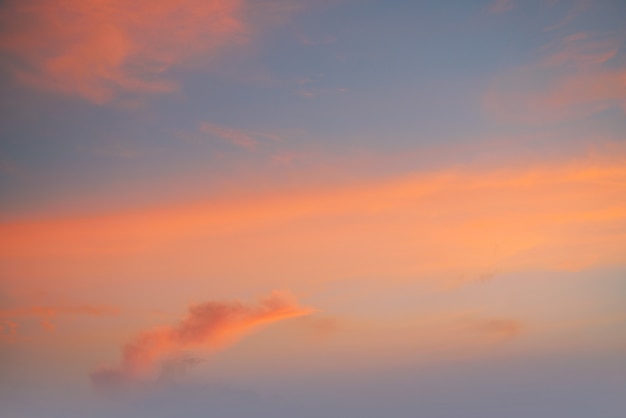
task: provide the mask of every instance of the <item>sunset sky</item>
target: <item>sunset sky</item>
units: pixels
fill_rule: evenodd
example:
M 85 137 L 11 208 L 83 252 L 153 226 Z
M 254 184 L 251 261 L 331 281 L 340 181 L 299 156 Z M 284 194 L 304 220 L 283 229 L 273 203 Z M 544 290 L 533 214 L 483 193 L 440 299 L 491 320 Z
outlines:
M 626 3 L 621 0 L 8 0 L 0 3 L 0 410 L 2 418 L 247 417 L 272 418 L 624 418 L 626 412 Z

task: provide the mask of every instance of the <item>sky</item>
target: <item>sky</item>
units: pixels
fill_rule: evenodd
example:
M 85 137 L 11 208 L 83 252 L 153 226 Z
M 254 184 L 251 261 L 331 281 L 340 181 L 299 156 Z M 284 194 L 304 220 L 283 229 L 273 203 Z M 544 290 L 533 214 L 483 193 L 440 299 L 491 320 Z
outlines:
M 626 409 L 626 2 L 615 0 L 7 0 L 0 3 L 0 416 L 8 418 L 200 417 L 581 418 L 624 418 Z

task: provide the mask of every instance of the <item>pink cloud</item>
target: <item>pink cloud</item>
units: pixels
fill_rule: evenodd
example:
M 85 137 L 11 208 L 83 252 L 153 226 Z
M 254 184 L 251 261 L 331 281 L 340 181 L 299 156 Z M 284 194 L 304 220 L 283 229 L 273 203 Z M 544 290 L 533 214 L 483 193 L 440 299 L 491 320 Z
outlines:
M 229 345 L 235 342 L 254 328 L 284 319 L 305 315 L 311 313 L 311 309 L 300 307 L 286 295 L 274 292 L 269 297 L 262 299 L 258 305 L 245 305 L 239 302 L 208 302 L 191 306 L 187 315 L 175 325 L 162 327 L 141 333 L 123 347 L 121 363 L 113 367 L 102 367 L 89 374 L 97 388 L 104 389 L 116 388 L 121 384 L 128 384 L 139 380 L 157 377 L 167 369 L 171 369 L 172 364 L 185 357 L 180 355 L 186 350 L 199 349 L 214 351 Z
M 242 19 L 243 0 L 142 0 L 130 2 L 122 0 L 32 0 L 28 1 L 10 0 L 0 9 L 0 20 L 3 30 L 0 40 L 0 49 L 13 56 L 12 69 L 19 81 L 34 86 L 80 97 L 96 103 L 106 103 L 125 93 L 166 93 L 176 90 L 176 84 L 162 75 L 168 68 L 198 53 L 211 57 L 228 45 L 246 42 L 249 27 Z

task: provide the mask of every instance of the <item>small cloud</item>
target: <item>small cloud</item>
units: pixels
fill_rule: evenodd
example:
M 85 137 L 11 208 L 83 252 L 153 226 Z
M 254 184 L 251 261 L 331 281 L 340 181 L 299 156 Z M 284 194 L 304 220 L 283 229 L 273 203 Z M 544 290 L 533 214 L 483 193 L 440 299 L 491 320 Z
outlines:
M 42 319 L 40 322 L 42 328 L 48 332 L 52 332 L 51 333 L 56 331 L 56 325 L 51 322 L 50 319 L 46 318 L 42 318 Z
M 490 341 L 499 341 L 508 340 L 518 336 L 524 331 L 525 325 L 520 321 L 514 319 L 502 318 L 467 318 L 464 322 L 470 331 L 477 333 Z
M 344 87 L 340 87 L 338 88 L 305 88 L 296 90 L 295 94 L 299 96 L 307 99 L 311 99 L 315 98 L 319 96 L 324 96 L 332 94 L 344 94 L 348 92 L 348 88 Z
M 272 161 L 273 161 L 280 164 L 292 164 L 298 157 L 298 155 L 292 152 L 281 152 L 283 153 L 279 153 L 272 156 Z
M 319 91 L 317 91 L 310 89 L 301 89 L 296 91 L 297 95 L 304 98 L 311 99 L 319 95 Z
M 494 0 L 488 7 L 488 11 L 492 14 L 501 14 L 512 10 L 515 6 L 514 0 Z
M 299 37 L 301 44 L 309 46 L 326 45 L 332 44 L 336 42 L 337 40 L 336 36 L 331 35 L 327 35 L 317 39 L 315 39 L 302 35 Z
M 308 334 L 316 340 L 324 340 L 329 338 L 340 330 L 342 324 L 337 318 L 325 316 L 308 315 L 310 316 L 304 316 L 299 319 L 299 323 Z
M 18 323 L 14 321 L 7 319 L 0 319 L 0 341 L 13 341 L 17 335 Z
M 250 151 L 254 150 L 257 146 L 258 142 L 251 134 L 244 130 L 231 128 L 207 122 L 202 122 L 199 129 L 201 132 L 226 141 L 232 144 L 246 149 Z
M 263 141 L 277 142 L 282 140 L 281 136 L 271 133 L 261 132 L 224 126 L 209 122 L 202 122 L 198 127 L 199 134 L 181 134 L 180 137 L 188 141 L 197 142 L 202 139 L 202 134 L 215 138 L 223 140 L 235 146 L 252 151 L 256 150 Z
M 524 325 L 519 321 L 511 319 L 491 319 L 485 321 L 477 327 L 488 335 L 489 335 L 499 339 L 509 339 L 517 336 L 524 330 Z
M 275 292 L 263 299 L 256 305 L 246 305 L 240 302 L 207 302 L 190 307 L 187 316 L 173 326 L 166 326 L 142 332 L 124 346 L 120 365 L 99 368 L 89 374 L 96 388 L 108 392 L 118 390 L 124 387 L 135 386 L 144 382 L 149 382 L 180 373 L 197 362 L 185 356 L 184 351 L 191 349 L 201 349 L 214 351 L 232 344 L 254 329 L 260 326 L 285 319 L 309 314 L 313 310 L 301 307 L 287 295 Z
M 89 152 L 95 155 L 103 157 L 108 157 L 118 159 L 132 159 L 136 158 L 140 156 L 140 152 L 129 144 L 124 142 L 118 141 L 106 141 L 105 143 L 95 146 L 89 149 Z

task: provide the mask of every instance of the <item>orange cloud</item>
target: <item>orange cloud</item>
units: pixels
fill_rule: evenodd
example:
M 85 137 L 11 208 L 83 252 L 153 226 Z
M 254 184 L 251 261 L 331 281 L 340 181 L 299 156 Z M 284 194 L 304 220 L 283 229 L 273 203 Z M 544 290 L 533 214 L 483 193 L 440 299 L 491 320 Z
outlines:
M 305 315 L 311 313 L 311 309 L 301 307 L 284 295 L 275 292 L 255 306 L 248 306 L 238 302 L 209 302 L 191 306 L 186 317 L 174 326 L 167 326 L 141 333 L 123 348 L 121 364 L 116 367 L 103 367 L 90 374 L 95 386 L 106 389 L 111 385 L 128 383 L 136 379 L 149 378 L 162 371 L 161 367 L 172 361 L 185 350 L 198 349 L 213 351 L 233 343 L 256 327 L 289 318 Z
M 245 42 L 248 34 L 248 26 L 241 17 L 244 0 L 142 0 L 129 2 L 122 0 L 32 0 L 28 1 L 10 0 L 1 7 L 0 20 L 3 30 L 0 40 L 0 50 L 7 52 L 14 58 L 13 69 L 18 79 L 25 83 L 46 89 L 79 96 L 96 103 L 105 103 L 124 93 L 163 93 L 175 90 L 176 85 L 162 74 L 170 67 L 200 53 L 204 56 L 213 56 L 228 45 Z
M 567 161 L 550 161 L 504 168 L 443 170 L 373 181 L 233 198 L 214 199 L 204 203 L 71 218 L 7 223 L 0 225 L 0 260 L 12 286 L 24 283 L 39 287 L 44 279 L 67 283 L 77 280 L 111 281 L 118 277 L 150 281 L 173 280 L 179 277 L 220 277 L 219 283 L 204 282 L 203 286 L 234 290 L 243 283 L 263 281 L 266 285 L 289 286 L 355 277 L 372 277 L 423 280 L 451 284 L 496 276 L 505 272 L 549 269 L 568 270 L 623 264 L 626 244 L 626 168 L 624 150 L 612 149 L 610 153 Z
M 586 33 L 577 33 L 564 38 L 555 44 L 547 46 L 542 52 L 542 57 L 534 64 L 518 69 L 498 78 L 489 89 L 484 98 L 484 108 L 488 113 L 505 122 L 518 122 L 534 124 L 552 123 L 590 115 L 611 107 L 621 107 L 626 113 L 626 67 L 622 65 L 606 65 L 616 55 L 621 43 L 619 39 L 604 39 L 598 40 Z

